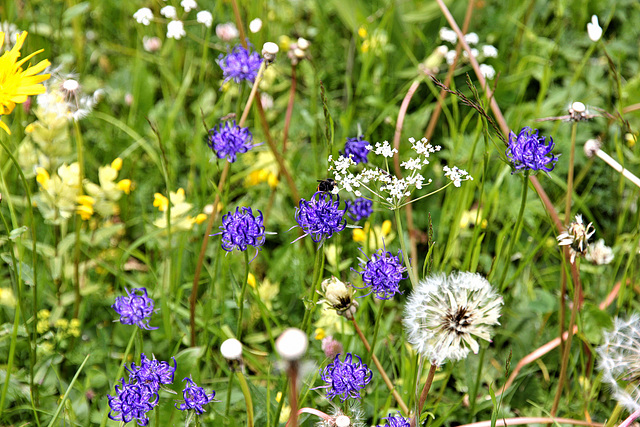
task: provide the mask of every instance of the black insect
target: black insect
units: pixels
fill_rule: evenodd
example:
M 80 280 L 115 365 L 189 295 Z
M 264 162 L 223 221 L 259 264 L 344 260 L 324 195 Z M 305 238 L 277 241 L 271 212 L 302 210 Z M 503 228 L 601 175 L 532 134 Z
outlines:
M 335 185 L 335 181 L 330 178 L 329 178 L 321 180 L 317 180 L 319 184 L 318 183 L 317 191 L 326 192 L 330 192 L 334 189 Z

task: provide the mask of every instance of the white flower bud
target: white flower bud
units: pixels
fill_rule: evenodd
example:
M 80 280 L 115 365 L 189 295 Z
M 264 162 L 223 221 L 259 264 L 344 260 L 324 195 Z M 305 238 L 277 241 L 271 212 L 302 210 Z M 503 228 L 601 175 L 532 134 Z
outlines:
M 601 144 L 601 142 L 597 139 L 590 139 L 585 142 L 584 147 L 584 151 L 586 155 L 590 158 L 594 156 L 600 148 Z
M 309 41 L 301 37 L 302 38 L 298 38 L 297 43 L 298 48 L 303 49 L 301 50 L 306 50 L 310 45 Z
M 253 33 L 257 33 L 262 27 L 262 21 L 260 18 L 256 18 L 249 23 L 249 28 L 252 34 Z
M 236 339 L 232 338 L 224 341 L 220 347 L 220 351 L 223 356 L 228 360 L 237 360 L 241 359 L 242 355 L 242 345 L 240 341 Z
M 302 330 L 295 328 L 288 328 L 276 339 L 275 346 L 278 353 L 282 358 L 288 361 L 295 361 L 300 359 L 306 352 L 308 345 L 308 337 Z
M 274 61 L 279 50 L 279 48 L 277 44 L 272 42 L 267 42 L 263 44 L 262 55 L 263 57 L 267 63 L 271 63 Z
M 584 103 L 580 102 L 573 102 L 570 108 L 576 113 L 581 114 L 585 112 L 586 111 L 586 107 Z

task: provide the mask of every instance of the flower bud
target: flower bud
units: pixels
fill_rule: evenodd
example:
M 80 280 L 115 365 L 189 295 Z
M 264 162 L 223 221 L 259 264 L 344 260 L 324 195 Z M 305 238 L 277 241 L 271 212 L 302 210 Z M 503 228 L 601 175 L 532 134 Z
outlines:
M 305 353 L 308 346 L 308 339 L 306 334 L 302 330 L 295 328 L 288 328 L 276 339 L 275 346 L 278 353 L 282 358 L 288 361 L 298 361 Z
M 349 285 L 332 276 L 331 278 L 325 280 L 321 283 L 324 299 L 320 302 L 325 302 L 333 309 L 335 309 L 338 315 L 342 315 L 351 320 L 356 311 L 359 304 L 353 299 L 354 289 Z
M 584 147 L 584 151 L 586 155 L 590 158 L 594 156 L 600 148 L 601 144 L 601 142 L 597 139 L 590 139 L 585 142 Z
M 310 45 L 309 41 L 301 37 L 299 39 L 298 37 L 297 44 L 298 48 L 303 49 L 301 50 L 306 50 Z
M 232 338 L 224 341 L 220 347 L 220 351 L 223 356 L 228 360 L 240 360 L 242 356 L 242 345 L 240 341 L 236 339 Z
M 279 50 L 279 48 L 277 44 L 272 42 L 267 42 L 263 45 L 262 54 L 262 55 L 266 62 L 269 64 L 275 61 L 276 56 Z

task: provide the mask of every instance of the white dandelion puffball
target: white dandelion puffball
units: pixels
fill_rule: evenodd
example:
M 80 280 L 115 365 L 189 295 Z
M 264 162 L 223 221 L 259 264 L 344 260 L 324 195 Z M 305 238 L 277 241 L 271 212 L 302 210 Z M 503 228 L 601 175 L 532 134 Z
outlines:
M 295 361 L 300 359 L 306 352 L 308 345 L 308 339 L 306 334 L 302 330 L 295 328 L 288 328 L 276 339 L 275 344 L 277 353 L 284 359 L 288 361 Z
M 454 272 L 448 276 L 440 274 L 430 276 L 420 281 L 410 296 L 405 308 L 404 323 L 408 338 L 415 350 L 433 364 L 442 365 L 448 360 L 456 361 L 465 358 L 470 350 L 477 354 L 479 347 L 476 337 L 491 342 L 490 327 L 499 324 L 500 311 L 503 304 L 503 299 L 486 279 L 479 274 L 466 272 Z
M 241 359 L 242 355 L 242 345 L 240 341 L 233 338 L 231 338 L 226 340 L 222 343 L 220 347 L 220 351 L 223 356 L 224 357 L 229 360 L 237 360 Z
M 640 315 L 634 314 L 627 320 L 616 318 L 614 324 L 614 330 L 604 333 L 604 344 L 597 349 L 598 359 L 598 367 L 603 373 L 602 381 L 610 386 L 613 398 L 630 412 L 634 412 L 640 409 L 640 385 L 639 381 L 640 371 L 640 329 L 638 324 L 640 320 Z

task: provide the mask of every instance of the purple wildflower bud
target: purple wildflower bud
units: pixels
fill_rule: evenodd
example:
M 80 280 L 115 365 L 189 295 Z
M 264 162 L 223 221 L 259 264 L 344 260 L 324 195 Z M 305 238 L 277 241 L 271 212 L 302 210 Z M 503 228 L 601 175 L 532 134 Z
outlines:
M 346 202 L 347 207 L 348 211 L 348 215 L 353 221 L 357 221 L 368 218 L 372 214 L 373 210 L 373 203 L 372 201 L 362 197 L 358 197 L 353 201 Z
M 263 217 L 262 212 L 258 210 L 259 216 L 254 217 L 251 207 L 242 207 L 242 212 L 238 206 L 235 212 L 228 212 L 222 219 L 222 225 L 219 227 L 221 231 L 212 235 L 222 235 L 222 248 L 227 251 L 230 252 L 237 248 L 240 251 L 246 251 L 249 245 L 256 248 L 256 256 L 259 249 L 265 242 L 265 229 L 263 225 Z
M 115 302 L 111 307 L 121 316 L 119 320 L 121 323 L 129 325 L 135 324 L 142 329 L 150 330 L 159 329 L 156 327 L 150 327 L 148 322 L 150 317 L 154 310 L 154 301 L 147 294 L 146 288 L 143 287 L 134 289 L 130 292 L 125 288 L 127 296 L 117 296 Z
M 221 54 L 217 61 L 222 70 L 225 83 L 232 79 L 237 83 L 241 83 L 244 79 L 252 84 L 257 76 L 262 61 L 262 58 L 258 52 L 251 52 L 251 46 L 247 49 L 239 45 L 225 56 Z
M 193 409 L 199 415 L 205 412 L 203 406 L 213 401 L 216 392 L 212 390 L 210 395 L 207 394 L 204 388 L 199 387 L 191 378 L 187 377 L 182 380 L 188 382 L 183 391 L 184 403 L 174 405 L 181 411 Z
M 344 362 L 341 362 L 337 354 L 333 362 L 320 371 L 321 378 L 325 381 L 326 385 L 317 388 L 328 388 L 327 395 L 327 399 L 332 399 L 336 396 L 340 396 L 343 402 L 349 398 L 360 398 L 360 390 L 364 388 L 372 379 L 372 371 L 364 364 L 359 356 L 355 355 L 359 362 L 352 362 L 353 357 L 351 353 L 346 353 Z
M 392 414 L 389 414 L 389 416 L 383 419 L 387 420 L 387 423 L 384 424 L 384 426 L 377 426 L 380 427 L 410 427 L 410 420 L 404 417 L 398 411 L 398 415 L 393 416 Z
M 134 380 L 139 384 L 147 384 L 155 391 L 159 390 L 161 384 L 164 385 L 172 384 L 174 379 L 174 375 L 177 365 L 175 358 L 172 358 L 174 362 L 174 366 L 172 368 L 169 363 L 164 361 L 159 361 L 155 359 L 149 360 L 143 352 L 141 355 L 141 363 L 139 367 L 132 363 L 130 368 L 126 368 L 130 375 L 130 383 Z
M 555 145 L 551 136 L 547 144 L 545 144 L 545 137 L 539 136 L 537 128 L 534 133 L 529 127 L 524 127 L 517 136 L 512 132 L 510 132 L 508 146 L 506 151 L 506 155 L 511 161 L 516 170 L 520 169 L 537 171 L 542 170 L 548 172 L 552 171 L 559 156 L 554 156 L 551 152 Z
M 234 163 L 237 159 L 237 154 L 241 153 L 245 153 L 259 144 L 253 144 L 253 137 L 248 128 L 243 128 L 237 125 L 234 120 L 232 125 L 227 121 L 209 130 L 208 145 L 220 159 L 226 158 L 229 163 Z
M 126 383 L 121 378 L 122 386 L 115 385 L 116 396 L 108 395 L 109 405 L 111 409 L 108 416 L 113 420 L 120 421 L 127 423 L 135 419 L 140 426 L 147 426 L 149 422 L 149 418 L 145 414 L 157 405 L 159 397 L 157 393 L 149 385 L 140 383 Z
M 323 338 L 321 342 L 321 347 L 326 357 L 332 359 L 343 352 L 343 345 L 332 336 L 328 336 Z
M 340 210 L 339 207 L 340 200 L 338 195 L 326 192 L 316 192 L 309 201 L 301 199 L 295 213 L 295 218 L 298 225 L 304 231 L 304 235 L 299 238 L 310 235 L 313 241 L 317 243 L 322 242 L 326 239 L 332 237 L 332 235 L 345 229 L 346 225 L 346 220 L 344 217 L 346 209 Z
M 350 157 L 356 164 L 361 163 L 367 163 L 368 159 L 367 158 L 369 151 L 366 147 L 370 145 L 370 143 L 363 139 L 363 135 L 352 138 L 347 138 L 344 151 L 339 153 L 345 157 Z
M 366 261 L 360 258 L 360 262 L 359 266 L 364 271 L 358 272 L 362 277 L 364 287 L 372 289 L 370 293 L 375 293 L 375 297 L 382 300 L 387 300 L 393 297 L 397 293 L 402 293 L 399 289 L 399 282 L 406 278 L 401 274 L 407 270 L 402 264 L 402 251 L 398 249 L 398 256 L 394 256 L 391 252 L 386 251 L 386 247 L 377 251 L 369 259 L 360 248 L 360 251 L 366 256 Z

